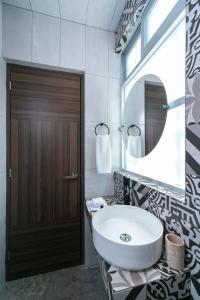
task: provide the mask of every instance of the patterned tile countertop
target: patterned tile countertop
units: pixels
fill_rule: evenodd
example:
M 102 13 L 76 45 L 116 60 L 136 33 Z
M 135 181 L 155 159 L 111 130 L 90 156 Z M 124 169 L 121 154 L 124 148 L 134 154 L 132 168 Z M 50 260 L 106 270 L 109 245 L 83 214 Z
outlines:
M 148 187 L 149 187 L 153 190 L 156 190 L 171 197 L 173 197 L 180 200 L 180 201 L 184 202 L 185 198 L 185 195 L 181 193 L 177 192 L 174 191 L 168 188 L 162 186 L 153 182 L 133 174 L 130 174 L 125 171 L 118 171 L 120 174 L 137 182 L 143 184 Z
M 183 272 L 179 272 L 169 268 L 164 258 L 160 259 L 154 266 L 146 270 L 142 271 L 128 271 L 119 269 L 108 264 L 100 257 L 98 256 L 99 263 L 104 283 L 109 299 L 116 300 L 133 299 L 140 300 L 173 299 L 171 300 L 180 299 L 186 299 L 191 293 L 190 289 L 191 281 L 190 276 L 190 272 L 187 268 Z
M 164 255 L 155 265 L 148 269 L 143 271 L 130 271 L 119 269 L 115 267 L 110 265 L 106 262 L 98 255 L 99 264 L 104 281 L 105 287 L 110 298 L 108 299 L 125 299 L 131 292 L 131 295 L 134 294 L 134 289 L 136 292 L 137 287 L 141 286 L 140 287 L 144 286 L 148 289 L 154 289 L 155 282 L 162 287 L 162 289 L 166 290 L 170 293 L 169 296 L 173 293 L 178 294 L 177 299 L 183 299 L 185 296 L 190 294 L 190 271 L 187 269 L 181 272 L 169 268 L 164 257 Z M 112 195 L 107 197 L 103 197 L 108 205 L 114 205 L 119 203 Z M 86 207 L 87 214 L 89 217 L 90 224 L 95 213 L 96 212 L 89 213 Z M 166 298 L 154 298 L 157 299 L 168 299 Z M 183 290 L 179 287 L 184 286 Z M 166 296 L 166 291 L 164 293 Z

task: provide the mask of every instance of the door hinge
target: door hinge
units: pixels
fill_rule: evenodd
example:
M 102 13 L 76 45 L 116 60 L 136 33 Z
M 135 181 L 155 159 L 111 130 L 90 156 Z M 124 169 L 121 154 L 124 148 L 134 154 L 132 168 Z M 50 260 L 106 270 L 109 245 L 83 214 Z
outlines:
M 9 178 L 13 177 L 12 176 L 12 171 L 10 167 L 9 169 Z
M 10 92 L 12 88 L 12 84 L 10 80 L 9 82 L 9 88 Z

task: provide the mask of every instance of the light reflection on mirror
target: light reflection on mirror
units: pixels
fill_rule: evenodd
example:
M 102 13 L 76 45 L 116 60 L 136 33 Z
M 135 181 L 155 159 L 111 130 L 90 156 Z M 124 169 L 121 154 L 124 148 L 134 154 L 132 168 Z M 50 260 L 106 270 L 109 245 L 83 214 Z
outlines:
M 158 143 L 163 132 L 166 121 L 167 113 L 166 107 L 167 105 L 167 98 L 165 88 L 161 80 L 157 76 L 149 74 L 140 78 L 134 85 L 130 91 L 126 99 L 123 113 L 122 122 L 123 126 L 122 135 L 127 150 L 129 154 L 136 158 L 143 157 L 147 155 L 155 148 Z

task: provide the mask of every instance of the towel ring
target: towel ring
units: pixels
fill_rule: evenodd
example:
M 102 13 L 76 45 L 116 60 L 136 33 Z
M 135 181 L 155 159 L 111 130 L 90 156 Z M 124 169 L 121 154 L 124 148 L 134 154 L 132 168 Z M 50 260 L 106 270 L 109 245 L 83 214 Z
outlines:
M 129 137 L 129 134 L 130 136 L 129 131 L 131 128 L 136 127 L 137 128 L 139 132 L 139 136 L 141 136 L 141 131 L 139 127 L 137 125 L 134 124 L 130 125 L 127 129 L 127 133 Z
M 102 126 L 100 127 L 105 126 L 106 127 L 108 131 L 108 136 L 110 134 L 110 130 L 108 126 L 109 125 L 107 125 L 104 123 L 100 123 L 96 125 L 95 128 L 95 133 L 97 136 L 97 130 L 98 126 Z

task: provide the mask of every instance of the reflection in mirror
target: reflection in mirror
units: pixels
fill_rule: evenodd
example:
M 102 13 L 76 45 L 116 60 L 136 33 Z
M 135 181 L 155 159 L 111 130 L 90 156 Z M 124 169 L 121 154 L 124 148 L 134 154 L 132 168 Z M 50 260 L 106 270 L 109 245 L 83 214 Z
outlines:
M 163 132 L 166 120 L 167 114 L 167 98 L 165 88 L 161 80 L 155 75 L 150 74 L 142 77 L 137 81 L 130 91 L 125 101 L 124 109 L 122 119 L 123 129 L 122 134 L 125 145 L 127 150 L 133 157 L 138 158 L 143 157 L 150 153 L 155 147 L 158 143 Z

